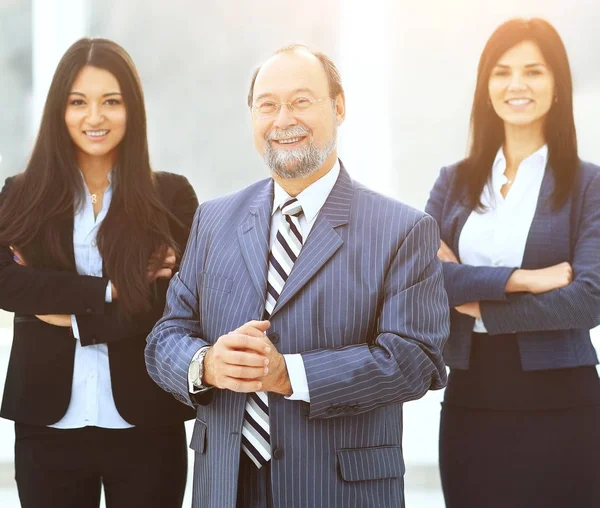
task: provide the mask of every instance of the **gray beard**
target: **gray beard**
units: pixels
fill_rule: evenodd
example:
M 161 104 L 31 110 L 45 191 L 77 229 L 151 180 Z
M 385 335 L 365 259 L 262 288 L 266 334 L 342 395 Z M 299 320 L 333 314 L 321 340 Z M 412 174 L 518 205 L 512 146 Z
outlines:
M 321 148 L 316 145 L 312 138 L 306 146 L 293 150 L 282 150 L 274 149 L 272 145 L 272 141 L 267 141 L 263 159 L 271 171 L 279 177 L 289 179 L 305 177 L 313 173 L 321 167 L 327 158 L 333 151 L 336 147 L 337 141 L 337 125 L 334 124 L 333 135 L 328 144 Z

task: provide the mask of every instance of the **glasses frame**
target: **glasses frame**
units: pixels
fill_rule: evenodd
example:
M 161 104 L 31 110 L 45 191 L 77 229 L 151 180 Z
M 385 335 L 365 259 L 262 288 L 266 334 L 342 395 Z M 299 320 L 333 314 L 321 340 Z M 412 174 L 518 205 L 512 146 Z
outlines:
M 298 97 L 292 101 L 283 102 L 273 101 L 276 105 L 276 109 L 274 113 L 265 115 L 266 114 L 260 114 L 258 110 L 260 105 L 256 104 L 251 107 L 252 112 L 254 116 L 260 119 L 266 119 L 273 118 L 277 117 L 280 113 L 282 106 L 287 106 L 289 112 L 293 114 L 300 115 L 304 114 L 312 109 L 314 105 L 321 103 L 326 100 L 336 101 L 335 99 L 329 96 L 322 97 L 318 99 L 314 99 L 307 97 L 301 96 L 303 97 Z M 294 109 L 293 102 L 301 98 L 306 99 L 312 101 L 309 107 L 303 110 L 298 110 Z

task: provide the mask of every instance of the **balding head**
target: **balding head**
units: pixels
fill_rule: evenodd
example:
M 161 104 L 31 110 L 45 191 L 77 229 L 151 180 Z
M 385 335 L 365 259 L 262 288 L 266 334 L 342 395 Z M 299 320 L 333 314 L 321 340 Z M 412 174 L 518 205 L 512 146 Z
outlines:
M 284 46 L 276 50 L 271 57 L 264 65 L 270 60 L 280 54 L 293 52 L 306 53 L 311 55 L 317 59 L 322 67 L 327 79 L 329 96 L 334 99 L 339 95 L 344 95 L 343 87 L 339 70 L 328 56 L 321 52 L 315 51 L 307 46 L 300 44 L 291 44 L 293 45 Z M 248 106 L 252 108 L 255 83 L 262 66 L 259 66 L 254 72 L 251 80 L 250 87 L 247 99 Z

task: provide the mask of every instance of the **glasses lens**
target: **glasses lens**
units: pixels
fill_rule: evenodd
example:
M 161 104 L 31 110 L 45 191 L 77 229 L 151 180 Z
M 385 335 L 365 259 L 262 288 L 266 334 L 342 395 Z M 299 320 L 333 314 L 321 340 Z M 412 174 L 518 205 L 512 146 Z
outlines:
M 257 107 L 257 109 L 259 116 L 266 117 L 276 114 L 278 107 L 277 103 L 270 101 L 260 103 Z
M 312 106 L 314 101 L 308 98 L 304 97 L 299 97 L 292 102 L 292 106 L 294 110 L 299 111 L 304 111 L 308 109 Z

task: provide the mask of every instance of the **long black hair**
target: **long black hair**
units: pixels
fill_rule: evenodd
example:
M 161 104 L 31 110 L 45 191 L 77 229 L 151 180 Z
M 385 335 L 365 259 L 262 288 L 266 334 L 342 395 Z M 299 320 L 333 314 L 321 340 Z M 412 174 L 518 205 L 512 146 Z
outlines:
M 16 177 L 7 196 L 0 207 L 0 245 L 19 247 L 30 266 L 70 270 L 74 268 L 73 257 L 60 234 L 72 223 L 74 211 L 84 198 L 83 182 L 76 161 L 74 146 L 65 123 L 65 112 L 71 87 L 79 72 L 88 65 L 110 72 L 119 83 L 127 113 L 126 133 L 118 148 L 117 170 L 113 174 L 113 196 L 109 210 L 98 232 L 98 244 L 106 274 L 119 290 L 120 309 L 126 314 L 148 310 L 151 304 L 151 287 L 148 277 L 148 263 L 153 254 L 160 253 L 163 258 L 169 245 L 176 248 L 170 231 L 168 219 L 173 217 L 161 202 L 149 160 L 145 107 L 141 83 L 132 59 L 122 47 L 110 40 L 85 38 L 74 43 L 66 52 L 59 63 L 52 80 L 45 105 L 38 135 L 29 161 L 24 172 Z M 36 249 L 32 249 L 34 238 Z
M 553 170 L 556 183 L 552 198 L 554 207 L 560 207 L 567 199 L 572 189 L 575 176 L 579 163 L 576 134 L 573 111 L 572 77 L 566 49 L 556 29 L 544 19 L 534 18 L 529 20 L 519 19 L 512 19 L 499 26 L 487 41 L 479 62 L 476 87 L 471 114 L 471 145 L 468 157 L 459 164 L 455 181 L 454 192 L 462 194 L 468 206 L 473 209 L 482 207 L 480 196 L 491 172 L 491 168 L 497 151 L 503 144 L 505 135 L 503 122 L 490 105 L 488 87 L 491 73 L 500 58 L 510 49 L 521 42 L 530 41 L 538 46 L 554 77 L 555 87 L 555 99 L 545 121 L 545 137 L 548 148 L 549 163 Z

